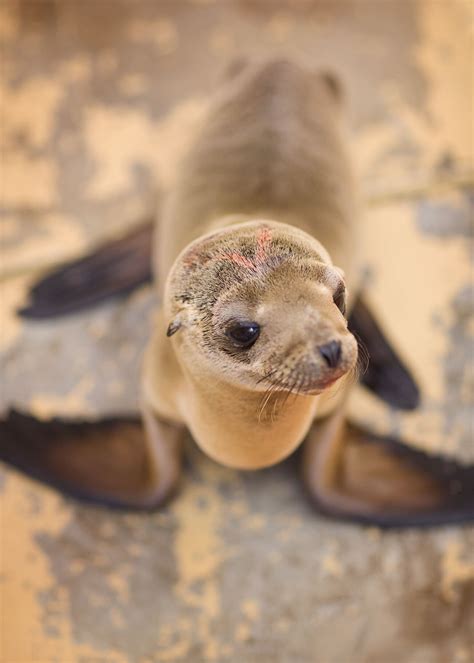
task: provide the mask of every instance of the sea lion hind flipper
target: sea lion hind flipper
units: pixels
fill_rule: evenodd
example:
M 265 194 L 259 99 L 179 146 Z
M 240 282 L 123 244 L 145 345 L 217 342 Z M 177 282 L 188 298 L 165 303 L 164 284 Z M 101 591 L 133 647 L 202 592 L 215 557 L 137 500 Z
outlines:
M 106 243 L 90 254 L 69 263 L 53 271 L 34 284 L 29 293 L 30 302 L 18 312 L 22 317 L 32 319 L 45 319 L 78 312 L 96 305 L 114 296 L 126 294 L 143 284 L 150 281 L 152 277 L 151 262 L 151 255 L 153 224 L 149 221 L 121 238 Z
M 359 296 L 349 318 L 349 330 L 354 334 L 361 348 L 360 352 L 362 356 L 367 352 L 369 356 L 369 362 L 366 371 L 361 375 L 360 382 L 379 397 L 395 408 L 405 410 L 412 410 L 418 407 L 420 399 L 419 389 L 413 377 L 386 337 L 370 308 L 365 300 Z
M 156 433 L 151 439 L 145 433 L 139 418 L 111 418 L 95 421 L 64 419 L 41 420 L 11 409 L 6 418 L 0 420 L 0 459 L 30 476 L 80 500 L 118 508 L 133 509 L 153 509 L 161 505 L 171 494 L 177 482 L 180 464 L 180 445 L 177 435 L 179 428 L 164 423 L 161 432 L 161 448 L 156 452 Z M 171 458 L 157 466 L 164 449 Z
M 334 518 L 387 528 L 435 526 L 474 521 L 474 466 L 466 466 L 439 456 L 432 456 L 389 438 L 377 436 L 346 422 L 343 411 L 339 411 L 322 421 L 314 423 L 303 449 L 303 477 L 306 489 L 317 510 Z

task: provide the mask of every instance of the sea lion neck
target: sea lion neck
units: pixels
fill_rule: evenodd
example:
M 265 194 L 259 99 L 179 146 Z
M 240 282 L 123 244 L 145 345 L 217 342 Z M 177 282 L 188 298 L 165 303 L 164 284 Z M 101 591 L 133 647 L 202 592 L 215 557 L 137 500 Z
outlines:
M 257 469 L 273 465 L 289 455 L 301 442 L 309 429 L 317 408 L 319 396 L 279 393 L 265 403 L 266 393 L 231 385 L 219 380 L 208 380 L 205 385 L 195 377 L 188 376 L 186 392 L 181 413 L 195 440 L 202 450 L 219 463 L 238 469 Z

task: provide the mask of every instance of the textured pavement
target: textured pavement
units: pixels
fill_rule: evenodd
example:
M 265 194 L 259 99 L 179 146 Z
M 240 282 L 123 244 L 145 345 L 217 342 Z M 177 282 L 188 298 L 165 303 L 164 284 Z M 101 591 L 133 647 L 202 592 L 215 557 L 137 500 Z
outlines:
M 2 168 L 1 201 L 0 314 L 1 407 L 18 406 L 42 416 L 135 412 L 140 358 L 148 333 L 154 301 L 149 288 L 81 315 L 45 323 L 23 323 L 13 313 L 24 301 L 26 287 L 45 268 L 80 252 L 152 215 L 173 179 L 179 158 L 225 64 L 235 56 L 264 57 L 285 55 L 338 72 L 345 83 L 350 111 L 354 154 L 360 170 L 365 207 L 362 220 L 369 295 L 391 337 L 417 376 L 424 396 L 419 412 L 395 414 L 360 388 L 350 406 L 353 419 L 432 451 L 474 463 L 472 404 L 474 308 L 472 293 L 473 143 L 473 5 L 467 0 L 294 2 L 243 0 L 54 2 L 4 0 L 0 4 L 1 68 L 0 111 Z M 387 663 L 471 663 L 474 659 L 474 531 L 472 527 L 390 533 L 326 521 L 311 510 L 298 483 L 298 456 L 274 468 L 253 473 L 230 471 L 205 458 L 190 442 L 180 495 L 164 510 L 151 515 L 125 514 L 81 505 L 2 466 L 1 471 L 1 661 L 28 663 L 176 662 Z

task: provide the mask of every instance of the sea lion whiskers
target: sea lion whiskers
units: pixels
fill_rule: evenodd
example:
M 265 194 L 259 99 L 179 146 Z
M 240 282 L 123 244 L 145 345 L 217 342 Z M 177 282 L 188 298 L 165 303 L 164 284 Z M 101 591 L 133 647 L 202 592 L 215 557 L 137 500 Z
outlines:
M 273 392 L 277 387 L 277 385 L 273 384 L 264 392 L 264 394 L 259 404 L 258 413 L 258 418 L 259 424 L 261 421 L 261 417 L 270 398 Z
M 267 418 L 273 423 L 277 417 L 277 413 L 281 410 L 283 401 L 287 397 L 290 392 L 281 388 L 281 384 L 274 384 L 268 391 L 268 396 L 263 403 L 260 409 L 258 419 L 260 424 L 261 423 L 263 415 L 267 406 L 270 401 L 272 396 L 275 396 L 270 414 Z
M 278 412 L 282 410 L 293 394 L 293 401 L 301 394 L 305 392 L 302 390 L 309 379 L 310 375 L 306 372 L 297 371 L 293 380 L 290 384 L 289 379 L 292 375 L 281 378 L 277 378 L 273 380 L 271 385 L 264 393 L 264 395 L 260 402 L 258 416 L 259 424 L 266 407 L 272 397 L 276 392 L 276 397 L 273 403 L 272 410 L 270 414 L 270 419 L 273 423 L 276 419 Z M 278 371 L 273 371 L 271 374 L 272 375 Z M 270 374 L 265 377 L 267 380 Z
M 293 402 L 301 392 L 300 391 L 301 386 L 299 385 L 297 380 L 296 380 L 290 387 L 283 391 L 281 391 L 277 398 L 276 398 L 272 409 L 271 418 L 272 422 L 276 420 L 280 412 L 285 406 L 290 399 L 293 394 Z
M 261 419 L 267 405 L 271 398 L 275 393 L 275 392 L 282 391 L 283 384 L 277 377 L 271 384 L 269 388 L 265 391 L 263 396 L 260 402 L 258 410 L 258 420 L 261 424 Z M 278 401 L 278 393 L 273 405 L 274 406 Z M 274 374 L 278 371 L 273 371 Z
M 289 383 L 289 376 L 272 377 L 277 373 L 282 373 L 282 367 L 272 371 L 260 380 L 273 378 L 270 386 L 264 393 L 259 405 L 258 414 L 258 420 L 260 424 L 263 413 L 272 396 L 276 394 L 276 397 L 273 403 L 272 410 L 270 417 L 272 423 L 276 418 L 277 412 L 281 410 L 288 400 L 290 395 L 298 396 L 301 386 L 297 384 L 301 381 L 301 377 L 296 375 L 292 383 Z
M 288 402 L 291 396 L 293 395 L 293 402 L 299 394 L 299 384 L 301 377 L 297 374 L 290 388 L 286 393 L 283 399 L 283 401 L 280 407 L 283 409 Z
M 270 371 L 259 379 L 256 383 L 258 385 L 262 383 L 263 381 L 267 380 L 281 369 L 278 366 L 277 368 Z
M 352 331 L 351 332 L 353 335 L 357 342 L 358 351 L 357 360 L 355 364 L 348 374 L 348 378 L 350 378 L 350 383 L 351 385 L 359 381 L 361 377 L 367 372 L 370 360 L 370 355 L 365 345 L 358 334 Z
M 258 423 L 262 423 L 262 417 L 265 411 L 265 409 L 271 397 L 275 391 L 276 391 L 277 387 L 276 385 L 272 385 L 265 393 L 265 395 L 260 404 L 258 410 Z
M 273 404 L 272 410 L 270 416 L 271 421 L 272 423 L 276 420 L 277 416 L 277 410 L 279 401 L 278 398 L 276 398 Z

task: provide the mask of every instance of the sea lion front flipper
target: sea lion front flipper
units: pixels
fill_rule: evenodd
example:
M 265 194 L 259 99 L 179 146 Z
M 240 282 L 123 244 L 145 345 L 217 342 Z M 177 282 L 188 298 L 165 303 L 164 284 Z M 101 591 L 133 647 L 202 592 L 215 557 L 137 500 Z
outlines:
M 399 409 L 406 410 L 416 409 L 420 399 L 419 390 L 412 375 L 394 350 L 369 307 L 364 299 L 359 297 L 355 303 L 348 322 L 349 330 L 353 333 L 362 348 L 360 352 L 362 356 L 366 350 L 369 356 L 369 361 L 367 369 L 360 379 L 361 383 L 390 405 Z
M 153 223 L 149 221 L 122 238 L 108 242 L 90 254 L 69 263 L 55 270 L 44 277 L 33 286 L 29 293 L 30 303 L 18 312 L 22 317 L 34 319 L 45 319 L 73 313 L 86 309 L 114 296 L 126 294 L 152 279 L 151 260 Z
M 54 419 L 45 421 L 11 410 L 5 419 L 0 420 L 0 459 L 14 466 L 27 474 L 79 499 L 115 507 L 138 509 L 151 509 L 159 506 L 171 495 L 179 476 L 181 461 L 181 441 L 183 428 L 157 420 L 148 410 L 144 412 L 145 432 L 142 424 L 138 418 L 111 418 L 95 422 L 89 421 Z
M 474 520 L 474 467 L 464 467 L 457 463 L 444 458 L 431 456 L 394 440 L 373 435 L 347 422 L 342 408 L 325 419 L 314 423 L 303 448 L 303 480 L 312 500 L 318 510 L 332 517 L 382 527 L 434 526 Z

